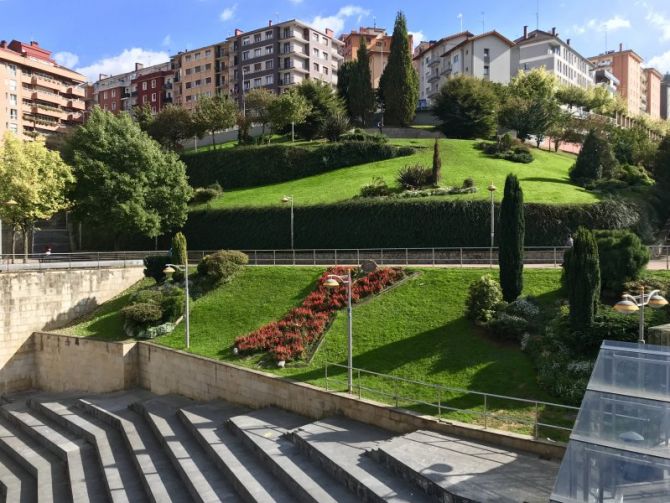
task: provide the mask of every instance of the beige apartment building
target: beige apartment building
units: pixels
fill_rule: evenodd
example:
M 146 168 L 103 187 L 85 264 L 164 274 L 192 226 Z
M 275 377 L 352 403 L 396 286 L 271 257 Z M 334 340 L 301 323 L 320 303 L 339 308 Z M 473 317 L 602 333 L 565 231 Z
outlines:
M 62 135 L 70 127 L 83 121 L 85 106 L 84 76 L 57 64 L 51 57 L 51 52 L 43 48 L 36 42 L 24 43 L 13 39 L 10 43 L 0 41 L 0 138 L 6 130 L 12 132 L 25 139 L 34 138 L 39 135 L 47 138 Z
M 227 61 L 229 53 L 227 42 L 219 43 L 189 51 L 181 52 L 171 58 L 171 62 L 174 73 L 173 102 L 189 110 L 194 109 L 198 99 L 202 96 L 213 97 L 221 90 L 224 94 L 228 94 L 225 90 L 228 84 L 228 65 Z

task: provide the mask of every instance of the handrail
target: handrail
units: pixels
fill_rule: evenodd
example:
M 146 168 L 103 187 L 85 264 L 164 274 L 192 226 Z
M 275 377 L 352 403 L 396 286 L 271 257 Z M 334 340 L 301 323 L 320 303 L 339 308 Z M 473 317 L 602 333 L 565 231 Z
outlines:
M 423 405 L 437 409 L 437 421 L 442 421 L 442 410 L 460 412 L 482 417 L 484 421 L 484 429 L 488 429 L 490 420 L 498 421 L 504 424 L 520 424 L 532 427 L 533 437 L 538 440 L 541 427 L 566 432 L 571 432 L 573 428 L 540 420 L 541 409 L 554 408 L 575 416 L 580 408 L 572 406 L 537 400 L 509 396 L 465 389 L 420 381 L 358 368 L 352 368 L 352 373 L 354 377 L 353 388 L 361 399 L 364 391 L 391 399 L 397 408 L 401 402 L 409 402 L 415 405 Z M 389 381 L 394 384 L 400 383 L 413 385 L 426 389 L 431 389 L 438 392 L 435 402 L 430 402 L 420 399 L 415 396 L 406 396 L 399 393 L 397 385 L 393 387 L 393 393 L 383 389 L 370 387 L 361 383 L 361 375 L 378 377 L 383 381 Z M 526 404 L 532 408 L 534 413 L 532 419 L 525 417 L 509 415 L 509 411 L 499 412 L 491 411 L 489 405 L 490 399 L 499 399 L 517 403 Z M 448 393 L 464 395 L 474 395 L 483 398 L 483 410 L 456 407 L 442 403 L 443 393 Z M 333 378 L 328 368 L 348 369 L 346 365 L 327 362 L 324 367 L 325 386 L 328 391 L 337 392 L 331 388 L 331 383 L 340 384 L 346 389 L 347 381 Z

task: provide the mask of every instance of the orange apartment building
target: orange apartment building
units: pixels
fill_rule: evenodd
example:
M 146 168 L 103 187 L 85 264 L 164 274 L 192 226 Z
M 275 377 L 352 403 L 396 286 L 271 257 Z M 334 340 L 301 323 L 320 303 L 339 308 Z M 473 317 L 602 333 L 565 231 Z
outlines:
M 645 68 L 643 72 L 646 79 L 646 84 L 645 88 L 646 94 L 646 100 L 647 112 L 652 119 L 661 119 L 661 82 L 663 77 L 661 73 L 654 68 Z
M 227 73 L 229 52 L 227 43 L 214 44 L 189 51 L 181 52 L 171 58 L 172 67 L 174 71 L 174 82 L 173 97 L 174 103 L 191 111 L 195 108 L 198 98 L 202 96 L 212 97 L 216 95 L 219 88 L 225 88 L 227 84 Z
M 10 43 L 0 41 L 0 138 L 6 130 L 15 133 L 21 138 L 28 139 L 38 136 L 51 137 L 62 135 L 71 126 L 81 123 L 84 119 L 86 90 L 84 85 L 86 78 L 82 75 L 57 64 L 51 57 L 51 52 L 39 46 L 37 42 L 24 43 L 13 39 Z
M 389 58 L 392 37 L 386 33 L 385 28 L 369 27 L 360 27 L 358 31 L 353 30 L 349 33 L 340 35 L 340 39 L 344 44 L 342 52 L 345 61 L 355 61 L 357 58 L 357 52 L 360 45 L 361 38 L 364 39 L 369 53 L 372 84 L 373 88 L 378 88 L 379 80 Z M 413 45 L 413 38 L 411 34 L 408 37 L 409 46 L 411 51 Z

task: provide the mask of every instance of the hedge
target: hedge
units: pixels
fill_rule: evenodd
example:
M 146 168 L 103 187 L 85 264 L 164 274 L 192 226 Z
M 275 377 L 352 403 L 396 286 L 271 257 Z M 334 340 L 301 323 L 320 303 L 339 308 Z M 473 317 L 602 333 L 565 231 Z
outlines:
M 205 187 L 218 182 L 225 190 L 266 185 L 302 178 L 345 167 L 383 160 L 403 155 L 411 155 L 415 151 L 410 147 L 399 147 L 376 142 L 345 141 L 305 146 L 293 146 L 284 144 L 240 147 L 196 153 L 183 154 L 182 159 L 186 163 L 190 186 Z
M 490 235 L 490 204 L 483 201 L 478 201 L 372 200 L 359 199 L 335 204 L 300 207 L 295 207 L 295 247 L 300 248 L 458 247 L 488 246 Z M 281 207 L 201 210 L 191 212 L 184 230 L 192 249 L 285 249 L 290 247 L 290 209 Z M 564 246 L 568 233 L 582 225 L 592 229 L 617 229 L 634 228 L 641 222 L 638 208 L 619 201 L 606 201 L 595 204 L 571 205 L 525 204 L 526 228 L 525 246 Z

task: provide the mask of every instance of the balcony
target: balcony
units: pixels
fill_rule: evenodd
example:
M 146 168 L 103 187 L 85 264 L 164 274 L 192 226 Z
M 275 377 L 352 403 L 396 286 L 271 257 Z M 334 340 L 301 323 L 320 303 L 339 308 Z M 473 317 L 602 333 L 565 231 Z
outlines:
M 430 67 L 434 67 L 440 64 L 441 62 L 440 58 L 439 58 L 436 57 L 429 60 L 428 65 Z
M 170 82 L 166 83 L 164 83 L 163 88 L 166 89 L 171 89 L 173 88 L 173 84 Z
M 435 72 L 429 76 L 427 80 L 429 83 L 433 83 L 439 81 L 441 77 L 439 73 Z
M 66 89 L 64 85 L 60 82 L 56 80 L 42 75 L 36 74 L 32 74 L 31 84 L 37 85 L 58 91 L 62 92 Z
M 81 98 L 85 98 L 85 89 L 81 87 L 77 86 L 69 86 L 66 91 L 68 95 L 75 96 Z
M 173 98 L 171 96 L 167 96 L 163 99 L 164 103 L 171 103 L 173 102 Z
M 72 99 L 68 101 L 67 106 L 69 108 L 79 110 L 85 110 L 86 106 L 85 107 L 85 102 L 82 100 L 74 100 Z
M 32 93 L 32 100 L 37 101 L 45 101 L 49 103 L 53 103 L 62 106 L 66 106 L 67 102 L 66 98 L 63 97 L 57 94 L 41 90 L 34 90 Z
M 452 66 L 450 65 L 446 67 L 440 72 L 441 77 L 442 76 L 444 76 L 449 77 L 449 76 L 452 72 Z
M 67 113 L 64 111 L 55 107 L 48 106 L 46 105 L 38 104 L 33 106 L 33 113 L 51 117 L 56 117 L 54 118 L 65 120 L 67 117 Z

